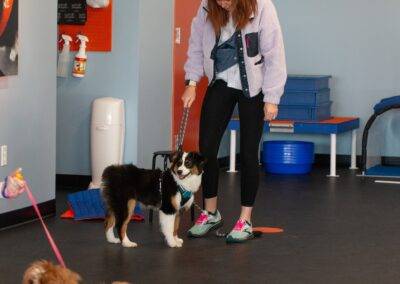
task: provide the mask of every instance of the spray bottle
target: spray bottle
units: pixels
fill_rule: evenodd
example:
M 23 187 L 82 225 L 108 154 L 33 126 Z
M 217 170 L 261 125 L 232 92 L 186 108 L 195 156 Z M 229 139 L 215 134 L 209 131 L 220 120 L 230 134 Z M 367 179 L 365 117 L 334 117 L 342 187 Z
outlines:
M 60 41 L 64 41 L 62 50 L 59 56 L 58 65 L 57 76 L 60 77 L 67 77 L 68 75 L 68 69 L 70 57 L 70 43 L 73 39 L 71 37 L 65 34 L 62 35 L 62 40 Z
M 86 36 L 82 35 L 78 35 L 78 41 L 80 41 L 80 47 L 78 52 L 75 57 L 72 75 L 75 77 L 81 78 L 85 76 L 86 70 L 87 57 L 86 50 L 86 43 L 90 41 L 89 40 Z

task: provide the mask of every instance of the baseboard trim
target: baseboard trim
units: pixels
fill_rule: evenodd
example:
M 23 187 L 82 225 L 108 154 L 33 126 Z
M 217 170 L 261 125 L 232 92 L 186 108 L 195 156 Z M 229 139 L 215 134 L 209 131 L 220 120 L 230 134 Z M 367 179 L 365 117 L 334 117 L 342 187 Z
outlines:
M 88 187 L 91 181 L 91 176 L 83 175 L 73 175 L 57 174 L 56 177 L 56 185 L 57 187 L 61 186 L 65 186 L 77 188 L 83 188 L 81 189 L 88 188 Z
M 328 154 L 316 154 L 315 156 L 315 160 L 314 164 L 321 167 L 329 167 L 330 165 L 330 155 Z M 336 163 L 337 167 L 341 167 L 346 168 L 350 167 L 351 163 L 351 156 L 349 155 L 337 155 L 336 158 Z M 361 165 L 361 156 L 357 156 L 356 159 L 357 165 Z
M 56 182 L 57 186 L 68 186 L 78 188 L 87 188 L 91 180 L 91 176 L 79 175 L 70 175 L 56 174 Z M 330 154 L 315 154 L 315 165 L 321 167 L 330 167 Z M 337 167 L 349 167 L 351 162 L 351 155 L 337 155 L 336 159 L 337 161 Z M 400 166 L 400 157 L 382 157 L 382 164 L 390 166 Z M 229 156 L 225 156 L 218 159 L 220 167 L 223 168 L 229 168 Z M 240 168 L 240 154 L 236 154 L 236 164 L 237 168 Z M 357 165 L 361 165 L 361 156 L 357 156 Z
M 330 165 L 330 155 L 328 154 L 316 154 L 315 157 L 315 165 L 321 167 L 329 167 Z M 351 158 L 350 155 L 337 155 L 336 160 L 337 158 L 337 166 L 340 167 L 349 167 L 351 162 Z M 224 156 L 226 157 L 220 157 L 219 160 L 219 164 L 221 168 L 228 168 L 229 166 L 229 156 Z M 236 164 L 237 168 L 240 168 L 240 154 L 236 154 Z M 357 165 L 360 165 L 361 161 L 361 156 L 357 156 Z
M 12 211 L 6 213 L 0 214 L 0 230 L 7 228 L 36 220 L 37 218 L 36 214 L 32 206 Z M 38 204 L 39 210 L 43 216 L 54 216 L 56 212 L 56 203 L 55 199 L 49 201 Z
M 328 154 L 316 154 L 315 157 L 315 164 L 319 166 L 329 166 L 330 164 L 330 155 Z M 400 157 L 382 157 L 381 160 L 382 165 L 387 166 L 400 166 Z M 337 166 L 340 167 L 349 167 L 351 163 L 351 156 L 349 155 L 337 155 Z M 360 154 L 356 159 L 357 165 L 361 167 L 362 159 L 361 155 Z
M 400 157 L 382 157 L 382 165 L 387 166 L 400 166 Z

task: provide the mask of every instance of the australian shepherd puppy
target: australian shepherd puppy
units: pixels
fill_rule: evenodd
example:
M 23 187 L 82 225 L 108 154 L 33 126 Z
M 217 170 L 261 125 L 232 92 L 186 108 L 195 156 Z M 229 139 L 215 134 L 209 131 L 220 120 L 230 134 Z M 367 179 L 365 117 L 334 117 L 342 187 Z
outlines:
M 151 207 L 159 210 L 159 218 L 161 231 L 164 236 L 167 243 L 170 247 L 182 247 L 184 241 L 177 236 L 179 225 L 179 212 L 183 209 L 189 209 L 193 202 L 194 198 L 193 194 L 199 190 L 205 161 L 201 155 L 195 152 L 177 152 L 170 156 L 171 167 L 166 171 L 141 169 L 131 164 L 127 165 L 115 165 L 107 167 L 103 172 L 102 181 L 102 193 L 108 208 L 105 224 L 106 237 L 109 243 L 121 243 L 125 247 L 137 247 L 136 243 L 130 241 L 127 235 L 127 227 L 135 207 L 138 202 L 147 207 Z M 118 238 L 114 236 L 114 227 L 116 227 Z

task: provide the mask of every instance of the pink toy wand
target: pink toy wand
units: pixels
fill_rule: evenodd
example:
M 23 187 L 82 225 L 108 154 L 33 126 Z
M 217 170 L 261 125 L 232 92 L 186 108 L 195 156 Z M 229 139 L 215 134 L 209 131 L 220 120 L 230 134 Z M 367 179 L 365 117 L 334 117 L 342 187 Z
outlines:
M 53 251 L 60 265 L 65 268 L 66 266 L 63 257 L 45 223 L 38 207 L 37 202 L 30 188 L 25 180 L 21 169 L 17 169 L 17 170 L 7 177 L 4 184 L 3 189 L 1 193 L 4 198 L 11 199 L 15 198 L 22 194 L 25 190 L 26 191 L 29 199 L 35 211 L 35 212 L 39 219 L 45 232 L 46 236 Z

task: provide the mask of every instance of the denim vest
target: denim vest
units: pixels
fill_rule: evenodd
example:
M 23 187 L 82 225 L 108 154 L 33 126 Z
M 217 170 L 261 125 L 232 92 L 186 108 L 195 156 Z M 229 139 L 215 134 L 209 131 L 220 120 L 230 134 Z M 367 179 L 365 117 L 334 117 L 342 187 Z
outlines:
M 236 64 L 239 64 L 240 75 L 243 93 L 246 97 L 250 97 L 249 86 L 247 78 L 246 69 L 244 58 L 242 38 L 242 32 L 238 29 L 232 36 L 232 37 L 220 45 L 219 45 L 219 36 L 216 37 L 216 42 L 214 47 L 211 53 L 211 59 L 214 60 L 214 77 L 212 83 L 216 80 L 216 74 L 224 71 L 228 69 Z

